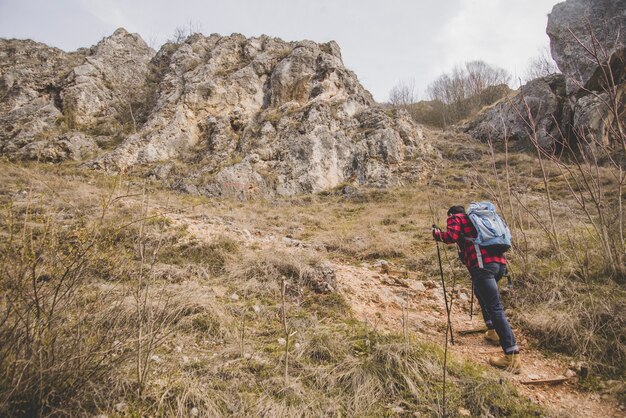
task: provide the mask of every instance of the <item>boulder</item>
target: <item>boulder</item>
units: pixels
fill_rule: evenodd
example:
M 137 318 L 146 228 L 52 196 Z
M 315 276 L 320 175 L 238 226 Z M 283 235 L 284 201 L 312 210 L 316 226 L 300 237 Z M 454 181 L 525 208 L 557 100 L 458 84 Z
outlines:
M 623 0 L 568 0 L 554 6 L 548 18 L 547 32 L 550 38 L 552 56 L 562 73 L 532 80 L 520 88 L 516 96 L 485 110 L 463 128 L 468 133 L 482 140 L 502 141 L 505 137 L 522 140 L 524 145 L 531 146 L 535 137 L 539 146 L 549 150 L 558 149 L 561 144 L 576 150 L 581 146 L 586 148 L 600 144 L 609 148 L 622 140 L 615 141 L 614 134 L 618 132 L 615 115 L 622 115 L 621 123 L 624 127 L 624 94 L 626 90 L 626 10 Z
M 308 287 L 317 293 L 332 293 L 337 289 L 336 274 L 334 268 L 329 264 L 324 262 L 313 268 L 305 269 L 302 274 L 302 279 Z
M 484 110 L 465 126 L 463 130 L 473 136 L 484 141 L 491 140 L 495 142 L 507 139 L 514 141 L 521 141 L 526 147 L 532 147 L 535 141 L 542 147 L 546 149 L 553 148 L 561 139 L 559 124 L 562 120 L 564 100 L 565 80 L 563 74 L 555 74 L 533 80 L 522 86 L 514 97 L 502 100 L 492 107 Z
M 626 8 L 623 0 L 568 0 L 554 6 L 548 17 L 548 22 L 546 31 L 550 39 L 551 54 L 561 72 L 566 75 L 566 95 L 586 94 L 584 89 L 597 90 L 602 73 L 599 69 L 599 63 L 613 62 L 618 77 L 623 77 L 624 71 L 626 40 Z

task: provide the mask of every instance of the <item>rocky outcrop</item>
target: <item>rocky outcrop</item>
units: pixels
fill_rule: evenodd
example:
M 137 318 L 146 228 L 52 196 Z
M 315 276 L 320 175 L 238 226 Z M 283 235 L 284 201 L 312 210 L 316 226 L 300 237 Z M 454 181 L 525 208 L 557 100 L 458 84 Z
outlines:
M 149 61 L 155 53 L 136 35 L 119 28 L 113 35 L 104 39 L 94 47 L 70 53 L 28 40 L 0 40 L 0 153 L 15 158 L 57 162 L 67 159 L 82 160 L 96 155 L 101 151 L 98 145 L 107 144 L 113 141 L 111 137 L 129 129 L 134 100 L 143 100 Z
M 386 111 L 377 105 L 352 72 L 343 65 L 339 46 L 334 42 L 319 44 L 310 41 L 288 42 L 265 36 L 250 39 L 238 34 L 227 36 L 194 34 L 183 42 L 165 44 L 156 54 L 137 36 L 120 29 L 90 49 L 71 54 L 49 49 L 60 57 L 58 75 L 47 84 L 52 92 L 36 110 L 47 114 L 36 123 L 32 109 L 19 104 L 9 106 L 22 117 L 21 124 L 39 124 L 46 135 L 45 141 L 37 139 L 34 128 L 27 129 L 19 141 L 9 132 L 0 137 L 3 153 L 18 158 L 37 158 L 53 161 L 91 158 L 86 166 L 111 171 L 137 171 L 161 180 L 176 188 L 192 193 L 246 197 L 276 193 L 284 195 L 322 191 L 346 182 L 377 187 L 387 187 L 421 179 L 428 173 L 429 161 L 437 155 L 425 140 L 421 130 L 406 113 Z M 2 79 L 15 68 L 12 64 L 3 69 Z M 43 100 L 41 91 L 32 94 L 34 100 Z M 35 67 L 31 79 L 41 70 Z M 40 67 L 46 67 L 46 60 L 41 60 Z
M 528 146 L 532 146 L 534 138 L 543 149 L 556 149 L 562 144 L 574 148 L 598 143 L 611 147 L 615 142 L 615 132 L 619 132 L 616 115 L 621 115 L 620 126 L 626 126 L 625 108 L 626 78 L 626 9 L 621 0 L 570 0 L 555 5 L 549 16 L 547 30 L 550 37 L 552 55 L 562 73 L 533 80 L 520 88 L 516 96 L 484 111 L 463 128 L 466 132 L 483 140 L 501 141 L 506 138 L 519 139 Z
M 616 116 L 611 107 L 606 105 L 612 101 L 607 92 L 596 92 L 598 93 L 585 95 L 576 100 L 572 100 L 570 115 L 570 125 L 571 135 L 575 137 L 582 145 L 589 144 L 601 144 L 610 148 L 615 145 L 616 135 L 619 135 L 616 120 Z M 615 100 L 617 113 L 621 119 L 620 123 L 622 128 L 626 127 L 626 83 L 616 86 L 615 95 Z
M 115 170 L 126 169 L 137 164 L 156 166 L 152 173 L 183 190 L 210 195 L 233 195 L 241 198 L 275 192 L 281 195 L 315 192 L 331 188 L 345 182 L 381 187 L 393 186 L 408 178 L 414 180 L 425 174 L 425 159 L 433 155 L 418 127 L 404 114 L 389 115 L 375 105 L 373 98 L 359 83 L 354 73 L 344 67 L 338 45 L 334 42 L 320 45 L 310 41 L 288 42 L 264 36 L 250 39 L 237 34 L 227 37 L 194 35 L 179 45 L 167 44 L 153 60 L 163 69 L 156 106 L 145 125 L 116 149 L 93 162 L 93 166 Z M 178 176 L 171 171 L 172 160 L 183 162 L 187 168 L 184 176 Z
M 598 63 L 612 63 L 617 73 L 614 77 L 620 78 L 624 71 L 626 44 L 626 8 L 623 0 L 569 0 L 555 5 L 548 17 L 548 22 L 546 32 L 550 38 L 551 54 L 562 73 L 566 75 L 566 91 L 567 95 L 587 94 L 580 89 L 590 90 L 599 90 L 602 76 Z
M 83 59 L 83 53 L 79 52 L 69 54 L 43 44 L 28 40 L 10 40 L 0 39 L 0 153 L 13 156 L 19 155 L 21 149 L 35 142 L 41 143 L 60 132 L 55 128 L 63 116 L 59 87 L 67 71 L 71 66 Z
M 105 38 L 91 49 L 81 64 L 72 68 L 61 84 L 61 98 L 65 112 L 71 120 L 73 128 L 81 130 L 92 130 L 96 129 L 105 134 L 115 133 L 120 123 L 130 116 L 137 107 L 137 103 L 144 99 L 146 78 L 148 74 L 150 61 L 155 53 L 137 34 L 131 34 L 123 29 L 118 29 L 110 36 Z
M 554 6 L 549 16 L 547 30 L 551 43 L 551 53 L 559 68 L 565 76 L 566 84 L 566 105 L 561 129 L 568 134 L 569 142 L 587 146 L 595 143 L 610 147 L 616 142 L 614 133 L 618 132 L 616 115 L 622 115 L 620 123 L 622 127 L 626 126 L 626 118 L 623 113 L 626 108 L 625 94 L 626 90 L 626 8 L 621 0 L 569 0 Z
M 558 143 L 561 137 L 559 123 L 562 119 L 565 85 L 565 80 L 563 74 L 555 74 L 533 80 L 522 86 L 518 94 L 511 98 L 503 99 L 492 107 L 481 112 L 464 128 L 467 133 L 484 141 L 501 141 L 505 140 L 518 141 L 528 144 L 532 144 L 536 141 L 538 145 L 544 148 L 549 148 Z

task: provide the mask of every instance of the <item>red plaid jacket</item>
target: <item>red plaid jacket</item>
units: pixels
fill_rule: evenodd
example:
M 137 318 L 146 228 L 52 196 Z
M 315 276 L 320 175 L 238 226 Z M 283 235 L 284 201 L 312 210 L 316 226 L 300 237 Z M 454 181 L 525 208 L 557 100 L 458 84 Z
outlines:
M 447 244 L 457 243 L 463 261 L 469 269 L 478 268 L 478 262 L 476 250 L 473 242 L 465 239 L 465 237 L 470 238 L 477 238 L 477 233 L 467 214 L 455 214 L 448 217 L 447 222 L 447 229 L 445 232 L 438 230 L 433 230 L 433 238 L 438 241 L 441 241 Z M 506 260 L 503 254 L 490 254 L 485 248 L 480 248 L 483 264 L 494 263 L 506 264 Z

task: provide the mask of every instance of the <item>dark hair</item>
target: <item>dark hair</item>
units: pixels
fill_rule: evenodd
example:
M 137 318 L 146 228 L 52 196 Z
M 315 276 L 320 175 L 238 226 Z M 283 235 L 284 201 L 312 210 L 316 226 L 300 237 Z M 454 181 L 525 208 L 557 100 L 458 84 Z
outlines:
M 453 214 L 460 214 L 465 213 L 465 210 L 463 206 L 451 206 L 448 211 L 447 214 L 449 216 Z

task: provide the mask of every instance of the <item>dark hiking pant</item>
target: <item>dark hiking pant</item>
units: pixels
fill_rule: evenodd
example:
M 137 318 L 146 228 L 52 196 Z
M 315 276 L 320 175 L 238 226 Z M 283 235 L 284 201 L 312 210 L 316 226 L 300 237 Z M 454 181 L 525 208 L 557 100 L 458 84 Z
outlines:
M 489 329 L 495 329 L 500 339 L 500 344 L 506 355 L 519 350 L 511 328 L 505 314 L 498 289 L 497 282 L 502 278 L 506 271 L 506 266 L 498 263 L 484 264 L 484 268 L 474 268 L 470 269 L 470 273 L 475 294 L 479 302 L 485 323 Z

